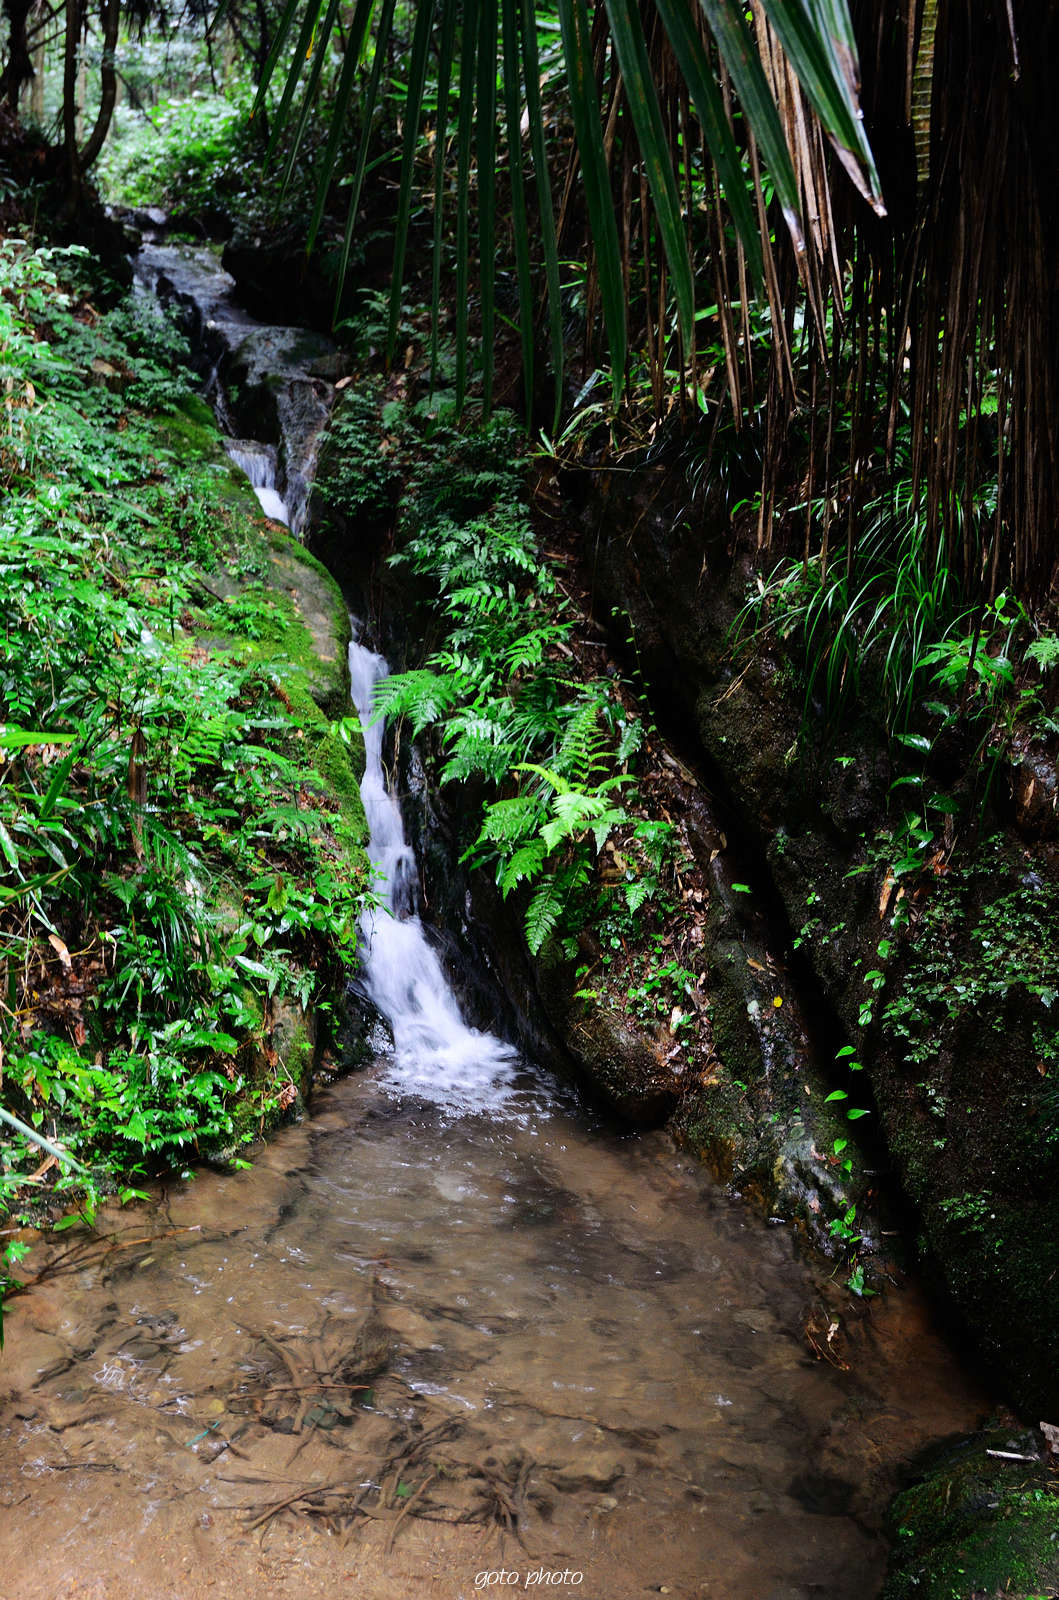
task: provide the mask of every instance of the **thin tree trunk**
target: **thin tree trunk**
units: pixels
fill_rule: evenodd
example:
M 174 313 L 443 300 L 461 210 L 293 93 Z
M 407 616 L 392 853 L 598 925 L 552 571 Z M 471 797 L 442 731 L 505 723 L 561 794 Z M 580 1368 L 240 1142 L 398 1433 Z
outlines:
M 45 112 L 44 89 L 44 78 L 46 63 L 46 48 L 43 40 L 34 47 L 32 54 L 33 74 L 30 92 L 30 118 L 39 126 L 43 125 Z
M 79 47 L 81 27 L 81 0 L 65 0 L 65 25 L 63 99 L 63 125 L 68 184 L 71 191 L 77 187 L 80 177 L 77 141 L 77 88 Z
M 92 134 L 80 154 L 80 167 L 82 172 L 86 171 L 98 157 L 108 132 L 117 96 L 117 77 L 114 64 L 114 53 L 117 40 L 120 16 L 120 0 L 106 0 L 103 12 L 103 44 L 101 62 L 101 103 Z

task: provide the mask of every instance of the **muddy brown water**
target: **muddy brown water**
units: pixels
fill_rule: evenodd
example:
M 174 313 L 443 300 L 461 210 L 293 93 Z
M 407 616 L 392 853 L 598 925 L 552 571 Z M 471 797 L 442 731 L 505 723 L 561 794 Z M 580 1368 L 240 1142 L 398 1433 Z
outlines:
M 830 1319 L 813 1269 L 798 1258 L 790 1237 L 728 1198 L 660 1136 L 617 1138 L 532 1084 L 491 1114 L 454 1116 L 387 1088 L 385 1063 L 326 1091 L 313 1118 L 282 1132 L 249 1171 L 174 1184 L 136 1213 L 108 1212 L 95 1238 L 54 1240 L 55 1273 L 11 1305 L 0 1377 L 0 1571 L 6 1600 L 190 1600 L 197 1596 L 452 1597 L 536 1590 L 614 1600 L 658 1594 L 725 1600 L 862 1599 L 877 1592 L 886 1563 L 880 1516 L 902 1462 L 931 1439 L 973 1425 L 983 1403 L 908 1290 L 844 1315 L 839 1344 L 848 1372 L 815 1357 L 805 1336 L 807 1318 L 819 1344 Z

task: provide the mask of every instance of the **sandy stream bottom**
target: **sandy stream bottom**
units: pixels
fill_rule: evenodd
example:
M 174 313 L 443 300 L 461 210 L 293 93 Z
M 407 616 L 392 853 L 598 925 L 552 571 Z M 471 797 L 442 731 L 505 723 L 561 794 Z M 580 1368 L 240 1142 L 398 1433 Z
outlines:
M 796 1258 L 787 1230 L 767 1228 L 658 1137 L 618 1139 L 530 1092 L 503 1115 L 448 1119 L 435 1108 L 389 1097 L 372 1071 L 328 1090 L 311 1120 L 284 1131 L 245 1174 L 204 1173 L 133 1212 L 109 1212 L 95 1237 L 64 1236 L 34 1251 L 27 1268 L 56 1267 L 10 1307 L 0 1378 L 0 1592 L 5 1600 L 227 1600 L 294 1596 L 380 1600 L 531 1593 L 623 1600 L 666 1593 L 685 1600 L 866 1600 L 880 1588 L 886 1553 L 879 1520 L 902 1462 L 937 1437 L 973 1426 L 985 1405 L 908 1289 L 843 1318 L 844 1371 L 814 1357 L 804 1332 L 831 1319 L 812 1268 Z

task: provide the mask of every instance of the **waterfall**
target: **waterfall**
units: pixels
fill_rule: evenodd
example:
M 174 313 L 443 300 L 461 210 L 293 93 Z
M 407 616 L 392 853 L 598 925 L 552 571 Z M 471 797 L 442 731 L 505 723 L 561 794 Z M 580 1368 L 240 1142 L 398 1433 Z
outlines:
M 225 447 L 234 464 L 245 473 L 267 517 L 289 527 L 290 521 L 287 505 L 276 489 L 277 465 L 276 450 L 274 446 L 253 440 L 225 439 Z
M 392 1092 L 414 1095 L 454 1112 L 494 1112 L 516 1095 L 517 1053 L 497 1038 L 468 1026 L 415 909 L 416 865 L 405 835 L 399 806 L 386 781 L 382 760 L 383 724 L 373 720 L 373 688 L 389 671 L 385 658 L 354 642 L 349 649 L 352 696 L 364 730 L 366 756 L 361 792 L 370 832 L 368 854 L 376 866 L 379 909 L 368 908 L 362 920 L 364 982 L 368 995 L 392 1026 L 396 1052 L 382 1081 Z
M 452 1113 L 492 1113 L 533 1103 L 543 1087 L 539 1072 L 534 1090 L 518 1083 L 519 1057 L 510 1045 L 467 1024 L 416 910 L 417 870 L 413 853 L 407 841 L 398 802 L 388 788 L 382 760 L 383 723 L 373 719 L 373 690 L 390 671 L 384 658 L 353 641 L 348 649 L 352 696 L 365 736 L 365 767 L 361 793 L 369 829 L 368 856 L 375 866 L 374 890 L 379 905 L 367 908 L 361 922 L 363 983 L 369 999 L 389 1022 L 394 1037 L 395 1053 L 383 1069 L 382 1084 L 391 1094 L 416 1096 Z M 276 489 L 276 447 L 255 440 L 225 440 L 230 459 L 246 474 L 267 516 L 289 526 L 289 507 Z

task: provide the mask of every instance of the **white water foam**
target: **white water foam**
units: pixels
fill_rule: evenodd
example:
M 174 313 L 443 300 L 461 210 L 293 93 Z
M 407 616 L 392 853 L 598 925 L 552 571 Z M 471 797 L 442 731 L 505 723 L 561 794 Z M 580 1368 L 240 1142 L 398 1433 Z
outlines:
M 227 439 L 224 444 L 232 461 L 248 478 L 267 517 L 286 526 L 290 525 L 288 507 L 276 488 L 276 452 L 274 446 L 251 440 Z
M 511 1104 L 517 1095 L 518 1054 L 507 1044 L 467 1025 L 414 907 L 416 876 L 415 860 L 406 839 L 398 803 L 387 787 L 382 761 L 383 723 L 373 720 L 373 687 L 389 673 L 385 659 L 354 642 L 349 649 L 352 695 L 364 730 L 366 759 L 361 791 L 370 832 L 368 852 L 377 869 L 376 891 L 382 903 L 379 909 L 366 911 L 362 923 L 364 980 L 368 995 L 392 1026 L 396 1052 L 381 1081 L 392 1093 L 417 1096 L 449 1111 L 491 1113 Z

